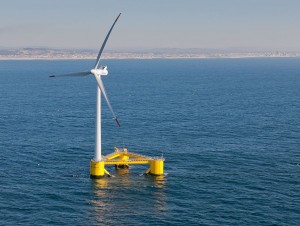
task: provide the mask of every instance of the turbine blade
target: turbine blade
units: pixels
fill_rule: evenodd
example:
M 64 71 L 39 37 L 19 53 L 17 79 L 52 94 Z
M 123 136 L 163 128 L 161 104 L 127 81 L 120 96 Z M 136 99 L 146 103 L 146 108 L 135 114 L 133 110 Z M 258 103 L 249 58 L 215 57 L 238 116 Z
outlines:
M 77 72 L 64 74 L 56 75 L 51 75 L 48 77 L 73 77 L 82 76 L 86 76 L 92 73 L 89 71 L 85 71 L 87 72 Z
M 94 68 L 97 69 L 100 61 L 100 58 L 105 46 L 108 39 L 112 30 L 121 14 L 121 12 L 115 20 L 106 37 L 101 47 L 97 57 L 96 63 Z
M 98 85 L 98 86 L 100 89 L 105 99 L 112 114 L 114 119 L 119 127 L 121 127 L 119 122 L 113 110 L 109 100 L 106 93 L 104 86 L 100 77 L 96 75 L 94 77 L 96 78 Z

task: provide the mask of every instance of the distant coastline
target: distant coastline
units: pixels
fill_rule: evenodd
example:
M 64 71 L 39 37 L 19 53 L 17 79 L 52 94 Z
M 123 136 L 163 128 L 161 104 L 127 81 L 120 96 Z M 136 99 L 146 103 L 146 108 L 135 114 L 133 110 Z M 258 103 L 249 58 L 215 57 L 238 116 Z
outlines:
M 135 51 L 122 51 L 124 52 L 108 51 L 102 55 L 104 59 L 180 59 L 211 58 L 259 58 L 292 57 L 300 57 L 300 52 L 292 52 L 270 51 L 239 51 L 221 50 L 199 49 L 156 49 L 158 50 Z M 23 48 L 19 49 L 0 49 L 0 60 L 42 60 L 85 59 L 94 59 L 97 54 L 97 52 L 93 50 L 89 50 L 83 49 L 79 50 L 61 49 L 39 48 Z

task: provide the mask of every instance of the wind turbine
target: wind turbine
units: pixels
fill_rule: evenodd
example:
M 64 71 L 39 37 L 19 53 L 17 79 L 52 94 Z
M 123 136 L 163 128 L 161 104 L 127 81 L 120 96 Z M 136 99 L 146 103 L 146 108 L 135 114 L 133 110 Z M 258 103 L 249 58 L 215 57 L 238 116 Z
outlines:
M 108 73 L 107 66 L 99 66 L 100 61 L 102 53 L 105 47 L 107 41 L 115 25 L 121 14 L 122 13 L 120 13 L 114 22 L 106 36 L 106 37 L 101 47 L 97 57 L 96 62 L 94 66 L 91 70 L 87 71 L 70 73 L 66 74 L 56 75 L 52 75 L 48 77 L 58 77 L 79 76 L 79 77 L 84 76 L 92 75 L 94 76 L 96 80 L 98 85 L 97 92 L 97 102 L 96 106 L 97 110 L 96 119 L 96 127 L 95 148 L 95 152 L 93 161 L 96 162 L 100 162 L 101 160 L 101 93 L 102 93 L 112 114 L 114 119 L 120 128 L 120 124 L 113 110 L 107 95 L 103 84 L 101 78 L 101 76 L 108 75 Z
M 105 169 L 105 165 L 126 166 L 130 164 L 149 164 L 150 168 L 146 172 L 146 174 L 150 174 L 158 176 L 163 175 L 164 171 L 164 158 L 155 157 L 153 158 L 148 156 L 140 155 L 127 151 L 127 147 L 120 150 L 116 148 L 114 153 L 107 155 L 102 160 L 101 151 L 101 93 L 102 93 L 112 114 L 114 119 L 120 128 L 120 125 L 111 105 L 106 93 L 104 86 L 100 77 L 108 74 L 107 66 L 99 66 L 100 61 L 102 53 L 105 47 L 107 41 L 115 25 L 121 14 L 120 13 L 109 30 L 103 43 L 98 54 L 95 65 L 92 69 L 88 71 L 69 73 L 68 74 L 54 75 L 48 77 L 60 77 L 77 76 L 81 77 L 84 76 L 93 75 L 96 80 L 98 85 L 97 92 L 97 102 L 96 106 L 97 110 L 96 119 L 96 127 L 95 150 L 94 158 L 90 161 L 90 174 L 91 178 L 98 178 L 106 175 L 110 176 L 109 172 Z

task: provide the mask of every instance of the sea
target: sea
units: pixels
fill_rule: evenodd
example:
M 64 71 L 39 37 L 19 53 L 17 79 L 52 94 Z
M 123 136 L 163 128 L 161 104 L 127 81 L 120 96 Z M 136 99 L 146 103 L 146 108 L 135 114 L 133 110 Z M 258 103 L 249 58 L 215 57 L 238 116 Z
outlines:
M 94 60 L 0 60 L 0 225 L 267 225 L 300 225 L 300 58 L 245 58 L 240 59 L 104 59 L 100 64 L 108 65 L 109 75 L 102 77 L 108 96 L 121 125 L 117 126 L 104 100 L 102 102 L 102 151 L 105 155 L 114 151 L 114 147 L 124 148 L 140 154 L 165 158 L 165 174 L 161 176 L 144 175 L 148 165 L 132 165 L 129 170 L 116 170 L 112 167 L 106 167 L 112 176 L 99 179 L 90 179 L 89 164 L 94 155 L 96 100 L 97 83 L 92 76 L 82 77 L 49 78 L 49 75 L 88 70 L 95 64 Z

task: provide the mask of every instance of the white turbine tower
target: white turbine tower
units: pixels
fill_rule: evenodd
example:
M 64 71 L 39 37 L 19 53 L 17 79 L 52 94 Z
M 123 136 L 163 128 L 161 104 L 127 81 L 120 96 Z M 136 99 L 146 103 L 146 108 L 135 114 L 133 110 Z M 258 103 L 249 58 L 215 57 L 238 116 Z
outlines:
M 98 85 L 97 94 L 97 105 L 96 126 L 95 148 L 95 152 L 93 161 L 96 162 L 101 162 L 101 93 L 102 93 L 105 99 L 112 114 L 114 119 L 119 127 L 120 127 L 120 125 L 111 105 L 106 93 L 104 86 L 101 79 L 101 76 L 105 75 L 109 75 L 108 74 L 107 66 L 99 66 L 100 61 L 101 57 L 103 51 L 110 34 L 114 27 L 117 21 L 121 14 L 122 13 L 120 13 L 117 18 L 116 18 L 105 39 L 101 47 L 96 60 L 95 66 L 89 71 L 71 73 L 67 74 L 55 75 L 48 76 L 51 77 L 57 77 L 78 76 L 83 76 L 92 75 L 94 76 L 96 80 Z

